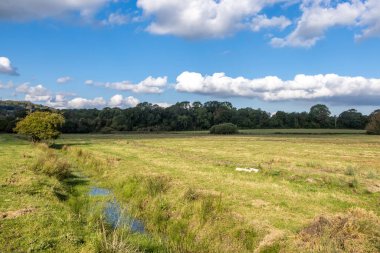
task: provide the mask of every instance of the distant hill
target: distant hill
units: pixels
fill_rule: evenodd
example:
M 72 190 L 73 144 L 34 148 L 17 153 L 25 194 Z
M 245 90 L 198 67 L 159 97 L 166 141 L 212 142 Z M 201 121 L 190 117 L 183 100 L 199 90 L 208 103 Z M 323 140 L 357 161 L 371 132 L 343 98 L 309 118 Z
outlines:
M 24 110 L 28 111 L 43 110 L 55 110 L 46 106 L 35 104 L 31 102 L 25 101 L 18 101 L 6 100 L 4 101 L 0 100 L 0 116 L 3 113 L 8 112 L 6 113 L 11 113 L 14 111 Z
M 12 132 L 12 130 L 15 126 L 16 122 L 20 119 L 25 117 L 29 113 L 37 110 L 42 111 L 49 111 L 56 110 L 46 106 L 34 104 L 34 103 L 23 101 L 13 101 L 9 100 L 3 101 L 0 100 L 0 132 Z

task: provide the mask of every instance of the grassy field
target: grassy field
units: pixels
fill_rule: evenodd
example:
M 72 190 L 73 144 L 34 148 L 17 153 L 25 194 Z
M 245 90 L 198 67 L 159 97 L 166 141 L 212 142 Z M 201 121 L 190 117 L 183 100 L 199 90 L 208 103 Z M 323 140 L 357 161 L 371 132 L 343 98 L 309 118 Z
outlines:
M 243 135 L 231 136 L 215 136 L 187 133 L 138 135 L 64 135 L 52 149 L 42 145 L 34 146 L 11 135 L 0 135 L 0 214 L 0 244 L 5 252 L 46 251 L 55 252 L 291 252 L 380 252 L 380 137 L 364 135 L 346 131 L 336 135 L 328 131 L 304 135 L 286 131 L 279 135 L 271 131 L 246 130 Z M 119 202 L 128 207 L 128 212 L 145 223 L 147 234 L 137 235 L 120 227 L 116 232 L 111 229 L 104 229 L 101 212 L 93 208 L 96 201 L 86 196 L 91 185 L 111 189 Z M 76 176 L 60 180 L 34 169 L 45 163 L 36 163 L 48 154 L 58 164 L 65 160 Z M 236 167 L 260 169 L 258 173 L 237 172 Z

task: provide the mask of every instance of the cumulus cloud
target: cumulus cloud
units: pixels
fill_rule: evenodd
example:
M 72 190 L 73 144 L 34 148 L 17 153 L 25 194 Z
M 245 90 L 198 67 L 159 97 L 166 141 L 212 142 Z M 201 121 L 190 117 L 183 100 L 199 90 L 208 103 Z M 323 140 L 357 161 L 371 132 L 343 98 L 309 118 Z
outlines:
M 139 102 L 139 100 L 133 96 L 125 97 L 119 94 L 115 94 L 117 95 L 112 96 L 109 101 L 107 101 L 102 97 L 97 97 L 93 99 L 90 99 L 79 97 L 74 98 L 70 100 L 64 102 L 63 105 L 66 108 L 79 109 L 83 109 L 102 108 L 107 106 L 112 107 L 120 107 L 118 108 L 132 107 L 136 106 Z
M 173 105 L 173 104 L 168 103 L 164 102 L 157 102 L 159 103 L 154 103 L 152 104 L 158 105 L 158 106 L 163 108 L 167 108 Z
M 48 106 L 60 109 L 68 108 L 77 109 L 83 109 L 102 108 L 107 106 L 124 108 L 127 107 L 133 107 L 140 103 L 138 99 L 132 96 L 124 97 L 119 94 L 112 96 L 108 101 L 102 97 L 97 97 L 92 99 L 80 97 L 74 97 L 77 95 L 72 93 L 56 92 L 52 92 L 42 85 L 40 84 L 33 86 L 29 83 L 24 83 L 17 86 L 15 89 L 16 94 L 25 94 L 24 100 L 32 102 L 37 102 L 42 103 Z M 0 88 L 10 88 L 14 86 L 10 81 L 7 85 L 3 85 L 0 81 Z
M 310 47 L 315 45 L 319 40 L 323 39 L 327 30 L 333 27 L 358 27 L 363 30 L 354 37 L 358 39 L 376 36 L 380 36 L 380 1 L 376 0 L 365 0 L 367 1 L 352 0 L 344 2 L 339 2 L 328 0 L 304 0 L 300 7 L 302 14 L 295 29 L 289 35 L 284 38 L 280 38 L 276 37 L 271 40 L 271 44 L 275 47 L 283 47 L 287 46 L 298 47 Z
M 131 91 L 135 93 L 162 93 L 167 85 L 168 81 L 166 76 L 162 77 L 159 77 L 155 78 L 151 76 L 149 76 L 149 77 L 142 81 L 136 84 L 133 83 L 129 81 L 114 82 L 98 83 L 91 80 L 87 80 L 85 83 L 89 85 L 103 86 L 104 87 L 116 90 L 125 91 Z
M 112 0 L 11 0 L 5 1 L 0 1 L 0 19 L 15 20 L 22 20 L 41 19 L 51 17 L 60 17 L 66 14 L 78 14 L 82 17 L 86 19 L 92 16 L 103 6 Z
M 278 28 L 282 30 L 291 25 L 291 21 L 287 18 L 284 16 L 275 17 L 269 18 L 265 15 L 259 15 L 253 18 L 250 26 L 253 31 L 257 32 L 263 29 L 274 28 Z
M 42 85 L 41 84 L 34 86 L 30 86 L 30 84 L 29 83 L 25 83 L 16 87 L 15 91 L 17 92 L 15 93 L 20 93 L 25 94 L 25 100 L 33 102 L 46 102 L 50 100 L 52 98 L 49 90 Z
M 55 81 L 59 84 L 64 84 L 69 82 L 73 79 L 69 76 L 64 76 L 59 78 Z
M 9 58 L 5 57 L 0 57 L 0 73 L 11 75 L 19 75 L 17 71 L 17 68 L 13 67 Z
M 67 106 L 67 100 L 65 96 L 66 95 L 60 94 L 56 94 L 56 95 L 50 98 L 50 100 L 46 101 L 45 105 L 51 107 L 59 109 L 65 109 Z
M 376 37 L 380 36 L 380 1 L 376 0 L 369 0 L 363 5 L 365 5 L 365 9 L 362 14 L 359 21 L 359 25 L 364 27 L 364 28 L 359 35 L 358 33 L 355 37 L 358 39 L 362 39 L 370 37 Z
M 343 101 L 344 98 L 357 97 L 364 101 L 369 97 L 380 97 L 380 79 L 370 79 L 362 77 L 358 77 L 340 76 L 335 74 L 317 75 L 296 75 L 293 80 L 283 80 L 275 76 L 268 76 L 263 78 L 253 79 L 249 79 L 242 77 L 233 78 L 227 76 L 223 73 L 216 73 L 211 76 L 203 76 L 199 73 L 189 72 L 184 72 L 177 77 L 177 83 L 175 87 L 177 91 L 184 92 L 214 95 L 224 97 L 230 97 L 234 96 L 252 98 L 257 98 L 266 101 L 303 100 L 333 100 L 337 98 Z
M 286 0 L 272 0 L 268 1 L 256 0 L 222 0 L 218 1 L 212 0 L 189 0 L 185 1 L 179 0 L 137 0 L 137 6 L 141 8 L 146 16 L 153 16 L 153 20 L 147 29 L 151 33 L 163 35 L 170 34 L 189 38 L 222 37 L 231 34 L 247 26 L 246 20 L 251 18 L 259 13 L 266 6 L 281 2 L 290 2 Z
M 101 22 L 102 25 L 109 26 L 122 25 L 127 24 L 129 20 L 129 16 L 124 14 L 115 13 L 111 13 L 108 17 Z
M 120 107 L 118 108 L 127 107 L 132 107 L 136 106 L 139 102 L 140 101 L 132 96 L 131 96 L 124 98 L 122 95 L 118 94 L 110 98 L 110 100 L 108 104 L 111 107 Z
M 72 99 L 67 102 L 67 107 L 70 108 L 76 109 L 89 108 L 98 108 L 103 107 L 107 104 L 104 98 L 102 97 L 98 97 L 93 99 L 89 99 L 78 97 L 73 99 Z

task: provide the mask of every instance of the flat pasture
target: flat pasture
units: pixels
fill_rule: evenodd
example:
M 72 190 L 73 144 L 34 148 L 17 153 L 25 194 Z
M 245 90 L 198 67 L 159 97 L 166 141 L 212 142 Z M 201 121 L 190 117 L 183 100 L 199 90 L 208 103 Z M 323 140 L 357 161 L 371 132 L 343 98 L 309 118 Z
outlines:
M 380 137 L 364 135 L 362 131 L 340 130 L 301 130 L 242 130 L 242 134 L 231 136 L 214 136 L 204 133 L 126 134 L 104 135 L 63 135 L 50 150 L 70 162 L 74 172 L 87 178 L 87 184 L 70 187 L 67 200 L 59 200 L 49 191 L 58 185 L 55 179 L 32 172 L 28 166 L 44 151 L 13 135 L 0 135 L 0 181 L 2 194 L 0 198 L 0 212 L 30 208 L 35 211 L 17 218 L 0 220 L 0 243 L 7 244 L 6 251 L 25 250 L 34 247 L 71 250 L 76 248 L 86 252 L 93 252 L 92 227 L 75 230 L 82 223 L 89 224 L 89 220 L 81 220 L 72 214 L 74 209 L 85 209 L 80 203 L 72 204 L 93 185 L 110 189 L 121 203 L 125 204 L 133 215 L 143 221 L 153 241 L 148 243 L 145 239 L 130 237 L 126 239 L 137 251 L 148 252 L 345 252 L 355 249 L 359 252 L 375 252 L 380 249 Z M 44 217 L 53 211 L 60 217 L 71 217 L 63 228 L 59 226 L 60 218 L 54 215 L 52 228 L 44 227 Z M 77 239 L 81 237 L 82 243 L 76 243 L 57 236 L 66 233 Z M 237 167 L 258 169 L 257 173 L 235 171 Z M 16 234 L 18 230 L 25 231 L 27 237 Z M 40 229 L 40 233 L 31 233 L 36 228 Z

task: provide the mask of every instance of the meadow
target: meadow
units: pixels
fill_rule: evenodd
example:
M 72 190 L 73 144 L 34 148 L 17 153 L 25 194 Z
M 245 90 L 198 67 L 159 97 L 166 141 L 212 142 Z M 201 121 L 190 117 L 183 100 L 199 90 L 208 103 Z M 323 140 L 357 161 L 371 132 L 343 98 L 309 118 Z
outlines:
M 380 136 L 367 136 L 361 131 L 311 130 L 292 131 L 282 130 L 244 130 L 241 135 L 227 136 L 211 136 L 204 132 L 183 132 L 160 134 L 64 135 L 50 148 L 42 144 L 34 145 L 14 135 L 0 135 L 0 238 L 1 252 L 278 252 L 380 252 Z M 123 208 L 144 223 L 146 233 L 134 233 L 127 227 L 112 228 L 105 222 L 98 198 L 88 197 L 88 191 L 95 186 L 110 190 Z M 64 168 L 71 172 L 69 176 L 48 173 L 53 170 Z M 258 169 L 258 173 L 238 172 L 237 167 Z

